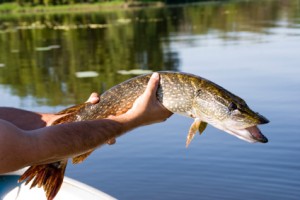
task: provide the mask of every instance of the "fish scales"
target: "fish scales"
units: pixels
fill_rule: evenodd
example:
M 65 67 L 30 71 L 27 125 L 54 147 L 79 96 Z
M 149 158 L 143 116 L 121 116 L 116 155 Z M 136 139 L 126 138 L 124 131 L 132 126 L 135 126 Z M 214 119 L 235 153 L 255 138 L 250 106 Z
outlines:
M 103 93 L 100 97 L 100 102 L 97 104 L 88 104 L 81 109 L 76 113 L 76 117 L 75 121 L 89 120 L 102 118 L 106 118 L 111 115 L 119 115 L 124 113 L 131 108 L 134 102 L 144 91 L 146 87 L 151 75 L 138 76 L 140 77 L 133 78 L 118 85 Z M 199 82 L 199 78 L 197 79 L 190 79 L 186 77 L 184 73 L 166 72 L 160 72 L 160 83 L 157 92 L 157 98 L 166 108 L 172 112 L 181 114 L 190 110 L 191 110 L 194 96 L 196 91 L 195 82 Z

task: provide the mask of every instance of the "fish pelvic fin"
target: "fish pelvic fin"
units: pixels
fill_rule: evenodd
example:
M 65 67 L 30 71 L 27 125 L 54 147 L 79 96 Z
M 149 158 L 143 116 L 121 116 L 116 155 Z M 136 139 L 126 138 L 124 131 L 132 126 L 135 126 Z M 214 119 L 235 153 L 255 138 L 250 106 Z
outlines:
M 198 130 L 201 135 L 207 126 L 207 123 L 202 121 L 198 118 L 196 118 L 190 127 L 189 132 L 187 136 L 186 144 L 186 148 L 188 148 L 189 145 L 193 139 Z
M 30 189 L 36 186 L 39 187 L 43 187 L 44 190 L 46 194 L 47 200 L 53 200 L 54 198 L 57 194 L 63 182 L 65 170 L 67 165 L 67 160 L 63 160 L 65 161 L 61 161 L 53 163 L 40 165 L 32 166 L 22 175 L 18 181 L 19 182 L 26 181 L 25 184 L 26 185 L 32 181 L 30 188 Z

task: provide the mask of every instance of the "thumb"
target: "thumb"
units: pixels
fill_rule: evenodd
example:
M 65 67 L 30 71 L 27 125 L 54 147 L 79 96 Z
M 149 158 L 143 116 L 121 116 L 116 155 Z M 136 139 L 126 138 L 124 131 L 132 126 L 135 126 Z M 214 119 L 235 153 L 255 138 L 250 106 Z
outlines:
M 158 73 L 156 72 L 154 72 L 151 76 L 148 83 L 144 93 L 146 96 L 150 96 L 154 97 L 152 96 L 156 97 L 156 91 L 158 87 L 159 81 L 160 78 Z

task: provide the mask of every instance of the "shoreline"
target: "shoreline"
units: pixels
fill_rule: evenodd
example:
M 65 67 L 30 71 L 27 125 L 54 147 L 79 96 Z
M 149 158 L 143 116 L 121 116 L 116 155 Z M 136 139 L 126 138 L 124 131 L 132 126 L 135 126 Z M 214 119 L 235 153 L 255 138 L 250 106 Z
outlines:
M 135 9 L 151 7 L 152 8 L 159 7 L 163 7 L 166 5 L 162 2 L 132 2 L 128 3 L 119 1 L 121 2 L 101 3 L 83 3 L 68 5 L 46 6 L 23 6 L 25 7 L 20 6 L 15 3 L 8 3 L 0 4 L 0 15 L 11 15 L 18 14 L 16 15 L 29 14 L 40 14 L 63 13 L 67 13 L 90 12 L 103 11 L 120 10 Z

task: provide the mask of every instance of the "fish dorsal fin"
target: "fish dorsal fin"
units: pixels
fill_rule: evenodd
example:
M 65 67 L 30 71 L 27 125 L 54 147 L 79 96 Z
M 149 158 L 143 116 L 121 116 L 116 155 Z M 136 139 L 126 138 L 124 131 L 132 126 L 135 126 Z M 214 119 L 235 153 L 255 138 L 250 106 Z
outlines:
M 198 130 L 201 135 L 207 126 L 207 123 L 202 121 L 198 118 L 196 118 L 190 128 L 189 131 L 186 142 L 186 148 L 188 147 L 190 143 L 193 139 Z
M 75 105 L 65 109 L 55 114 L 59 115 L 64 114 L 69 114 L 77 111 L 84 107 L 88 104 L 90 103 L 83 103 L 81 104 Z
M 76 113 L 80 112 L 80 110 L 85 108 L 87 106 L 91 105 L 91 103 L 83 103 L 81 104 L 75 105 L 66 109 L 63 110 L 55 114 L 58 115 L 66 115 L 60 118 L 59 118 L 50 125 L 55 125 L 67 123 L 75 121 Z

